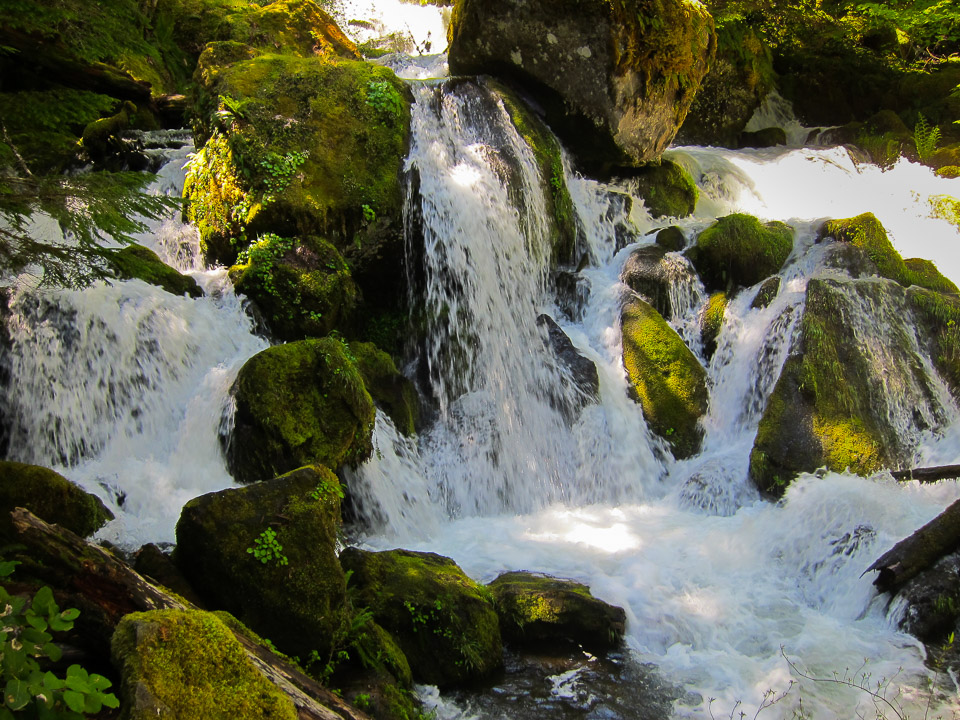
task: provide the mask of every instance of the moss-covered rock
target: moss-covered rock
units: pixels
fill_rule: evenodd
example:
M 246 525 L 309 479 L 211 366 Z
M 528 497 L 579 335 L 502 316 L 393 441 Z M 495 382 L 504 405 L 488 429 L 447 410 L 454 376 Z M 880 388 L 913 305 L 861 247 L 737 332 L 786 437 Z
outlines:
M 345 579 L 336 554 L 342 492 L 337 476 L 322 466 L 309 466 L 268 481 L 237 489 L 230 489 L 197 497 L 185 505 L 177 526 L 176 562 L 198 593 L 207 601 L 208 607 L 227 610 L 260 635 L 270 638 L 282 652 L 306 658 L 315 650 L 324 658 L 330 653 L 333 640 L 347 613 Z
M 701 339 L 706 357 L 711 358 L 716 350 L 718 337 L 722 328 L 729 299 L 725 292 L 720 291 L 711 295 L 704 309 L 700 324 L 701 334 Z
M 160 717 L 172 720 L 219 719 L 228 720 L 295 720 L 298 716 L 292 700 L 266 679 L 244 652 L 242 646 L 228 627 L 212 613 L 184 610 L 156 610 L 126 615 L 117 627 L 112 640 L 113 663 L 121 673 L 124 716 L 130 720 L 146 720 Z
M 172 294 L 180 296 L 186 294 L 192 297 L 203 297 L 203 291 L 193 278 L 182 274 L 163 262 L 155 252 L 141 245 L 133 244 L 122 249 L 108 252 L 106 260 L 117 279 L 139 279 L 162 288 Z
M 906 268 L 906 278 L 910 284 L 940 293 L 946 293 L 960 296 L 960 289 L 948 278 L 943 275 L 932 261 L 919 258 L 908 258 L 903 261 Z
M 668 319 L 673 315 L 670 299 L 671 274 L 666 256 L 668 251 L 661 244 L 642 246 L 631 253 L 624 264 L 620 277 L 621 281 L 654 307 L 659 314 Z
M 688 457 L 698 450 L 703 433 L 697 422 L 707 411 L 708 396 L 705 370 L 679 336 L 653 307 L 639 298 L 633 298 L 624 305 L 621 317 L 623 360 L 631 387 L 652 430 L 667 440 L 678 458 Z
M 331 338 L 305 340 L 269 348 L 251 358 L 241 369 L 233 388 L 236 401 L 234 429 L 226 440 L 228 468 L 240 483 L 262 480 L 307 464 L 319 464 L 336 468 L 345 463 L 357 464 L 369 456 L 375 413 L 374 403 L 366 389 L 356 364 L 344 342 Z
M 419 419 L 419 398 L 414 384 L 399 372 L 392 358 L 372 343 L 362 342 L 352 342 L 349 347 L 365 385 L 373 400 L 385 410 L 398 430 L 405 435 L 410 436 L 416 432 L 416 426 Z
M 933 340 L 932 356 L 935 368 L 946 381 L 955 397 L 960 398 L 960 298 L 919 287 L 911 287 L 908 291 L 908 296 L 913 307 L 917 310 L 920 320 Z
M 410 91 L 389 69 L 365 62 L 324 60 L 286 55 L 250 53 L 234 45 L 211 44 L 200 58 L 196 77 L 200 87 L 196 133 L 204 145 L 191 163 L 184 190 L 188 218 L 197 225 L 206 257 L 233 264 L 240 249 L 267 232 L 284 237 L 323 237 L 330 241 L 352 265 L 355 279 L 373 271 L 370 266 L 387 266 L 381 273 L 394 275 L 402 257 L 402 192 L 400 176 L 409 130 Z
M 699 195 L 699 191 L 688 172 L 680 165 L 670 160 L 663 159 L 643 165 L 631 172 L 630 176 L 637 187 L 637 193 L 644 201 L 644 205 L 654 218 L 669 217 L 685 217 L 693 213 Z
M 936 175 L 940 177 L 951 179 L 960 177 L 960 165 L 947 165 L 936 170 Z
M 393 635 L 409 660 L 414 679 L 420 682 L 445 686 L 487 676 L 502 665 L 501 639 L 497 616 L 488 592 L 465 575 L 451 559 L 434 554 L 397 550 L 373 553 L 350 547 L 341 553 L 341 564 L 346 571 L 352 572 L 351 585 L 356 591 L 355 604 L 369 608 L 375 620 Z
M 768 307 L 778 295 L 781 287 L 781 278 L 778 276 L 773 276 L 764 281 L 751 303 L 751 309 L 760 309 Z
M 668 251 L 679 252 L 683 250 L 686 244 L 686 239 L 681 229 L 676 226 L 670 226 L 659 231 L 656 236 L 656 244 Z
M 280 340 L 297 340 L 310 336 L 323 336 L 336 329 L 348 327 L 357 301 L 357 290 L 347 265 L 335 247 L 324 240 L 314 237 L 290 239 L 268 233 L 241 253 L 240 264 L 230 267 L 229 274 L 237 292 L 247 295 L 261 311 L 271 333 Z
M 657 159 L 667 147 L 685 117 L 716 48 L 712 18 L 700 4 L 686 0 L 600 0 L 555 2 L 508 0 L 499 3 L 465 0 L 456 4 L 449 31 L 451 72 L 458 74 L 492 74 L 523 86 L 545 110 L 547 121 L 588 170 Z
M 0 536 L 10 538 L 13 532 L 8 513 L 16 507 L 23 507 L 49 523 L 61 525 L 82 537 L 91 535 L 114 517 L 99 498 L 86 492 L 53 470 L 39 466 L 10 461 L 0 461 Z
M 753 216 L 742 214 L 734 214 L 722 218 L 699 234 L 692 259 L 707 288 L 713 290 L 731 289 L 740 286 L 751 286 L 778 272 L 791 252 L 793 245 L 793 232 L 786 224 L 777 221 L 762 224 Z
M 751 455 L 750 474 L 762 492 L 780 495 L 798 472 L 810 472 L 825 465 L 830 470 L 869 473 L 883 467 L 897 467 L 911 458 L 907 440 L 887 411 L 887 395 L 909 398 L 910 405 L 922 405 L 936 395 L 908 333 L 913 333 L 908 294 L 899 285 L 883 280 L 842 281 L 815 277 L 809 281 L 799 343 L 789 355 L 762 417 Z
M 84 128 L 81 139 L 83 148 L 94 162 L 102 161 L 106 156 L 120 149 L 120 137 L 130 124 L 131 116 L 137 112 L 136 104 L 126 100 L 118 113 L 111 116 L 93 121 Z
M 623 609 L 606 603 L 592 596 L 588 587 L 576 582 L 528 572 L 510 572 L 501 575 L 487 586 L 494 598 L 504 638 L 519 644 L 534 645 L 567 640 L 576 643 L 593 652 L 611 649 L 622 641 L 625 627 L 625 613 Z

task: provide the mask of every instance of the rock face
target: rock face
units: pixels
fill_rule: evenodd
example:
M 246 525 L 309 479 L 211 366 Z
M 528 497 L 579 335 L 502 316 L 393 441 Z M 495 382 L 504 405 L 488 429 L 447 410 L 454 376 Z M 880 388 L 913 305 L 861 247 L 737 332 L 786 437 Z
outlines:
M 611 649 L 622 641 L 625 625 L 625 613 L 623 609 L 608 604 L 593 597 L 588 587 L 576 582 L 528 572 L 510 572 L 502 575 L 487 586 L 495 598 L 503 634 L 508 639 L 519 644 L 532 645 L 568 640 L 579 644 L 593 652 Z
M 498 619 L 488 592 L 465 575 L 453 561 L 440 555 L 399 550 L 373 553 L 350 547 L 341 553 L 340 560 L 345 571 L 352 571 L 351 587 L 356 589 L 354 604 L 369 608 L 376 622 L 392 634 L 409 660 L 414 677 L 417 682 L 446 686 L 485 676 L 502 666 L 502 649 Z
M 24 507 L 47 522 L 58 524 L 82 537 L 90 535 L 114 517 L 99 498 L 82 490 L 76 485 L 54 471 L 44 467 L 10 461 L 0 461 L 0 536 L 10 537 L 9 514 L 14 507 Z
M 665 438 L 678 458 L 688 457 L 698 450 L 703 435 L 697 421 L 706 413 L 708 400 L 705 370 L 680 337 L 651 305 L 638 298 L 632 298 L 624 304 L 621 317 L 623 350 L 623 360 L 631 387 L 642 407 L 644 415 L 653 431 Z
M 451 72 L 458 74 L 490 74 L 523 86 L 546 111 L 546 119 L 586 169 L 657 159 L 668 146 L 685 117 L 716 48 L 712 18 L 699 3 L 682 0 L 559 0 L 507 0 L 495 4 L 478 0 L 464 0 L 456 5 L 449 32 Z
M 258 634 L 269 638 L 284 652 L 306 658 L 314 649 L 325 657 L 345 611 L 345 580 L 336 553 L 342 491 L 335 475 L 324 467 L 305 467 L 279 478 L 238 489 L 230 489 L 194 498 L 184 508 L 177 526 L 176 561 L 189 581 L 210 606 L 229 611 Z
M 256 482 L 311 463 L 336 468 L 345 463 L 359 463 L 370 455 L 375 407 L 346 344 L 332 338 L 321 338 L 271 347 L 254 356 L 241 369 L 233 389 L 236 400 L 235 425 L 226 442 L 228 468 L 239 482 Z
M 700 234 L 691 259 L 701 276 L 706 287 L 712 290 L 724 290 L 742 286 L 749 287 L 778 272 L 793 248 L 793 232 L 788 226 L 780 222 L 762 223 L 751 215 L 733 214 L 719 219 Z

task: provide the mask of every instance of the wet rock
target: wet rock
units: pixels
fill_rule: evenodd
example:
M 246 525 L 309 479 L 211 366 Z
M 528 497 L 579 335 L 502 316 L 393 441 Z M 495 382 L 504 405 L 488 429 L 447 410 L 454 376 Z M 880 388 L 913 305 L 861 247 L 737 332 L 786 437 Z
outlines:
M 588 587 L 580 583 L 531 572 L 510 572 L 501 575 L 487 586 L 493 595 L 501 623 L 501 631 L 508 641 L 524 645 L 535 645 L 568 640 L 581 645 L 591 652 L 606 651 L 622 643 L 625 626 L 625 613 L 622 608 L 610 605 L 592 596 Z
M 133 560 L 133 567 L 138 573 L 155 581 L 164 587 L 176 593 L 198 607 L 204 606 L 202 602 L 190 584 L 186 579 L 169 554 L 160 549 L 157 545 L 151 543 L 141 547 L 135 554 Z
M 648 163 L 630 172 L 628 177 L 636 189 L 636 194 L 643 198 L 645 206 L 653 218 L 670 217 L 682 218 L 692 214 L 699 196 L 699 192 L 689 173 L 680 165 L 667 159 L 662 159 L 654 163 Z
M 621 281 L 637 293 L 654 307 L 666 320 L 672 316 L 670 298 L 671 275 L 668 263 L 665 259 L 668 251 L 658 244 L 640 247 L 629 256 L 621 272 Z
M 589 299 L 590 291 L 590 283 L 578 273 L 561 270 L 554 273 L 554 283 L 557 305 L 564 315 L 572 321 L 576 322 L 582 319 L 584 309 Z
M 913 635 L 928 645 L 933 657 L 937 657 L 951 633 L 955 633 L 960 625 L 960 551 L 943 557 L 933 566 L 907 582 L 895 596 L 894 603 L 902 609 L 899 628 Z M 949 661 L 956 663 L 959 659 L 957 648 L 950 648 Z
M 782 128 L 776 127 L 770 127 L 756 131 L 745 131 L 740 133 L 737 142 L 738 147 L 743 148 L 765 148 L 788 144 L 786 133 Z
M 390 356 L 376 347 L 373 343 L 353 342 L 349 346 L 365 386 L 376 404 L 384 408 L 398 430 L 404 435 L 411 436 L 415 433 L 420 414 L 419 396 L 413 383 L 401 374 Z
M 765 280 L 756 294 L 751 304 L 751 309 L 760 309 L 768 307 L 778 295 L 781 287 L 781 279 L 778 275 Z
M 122 249 L 107 252 L 106 261 L 117 279 L 138 279 L 161 288 L 175 295 L 181 296 L 185 294 L 195 298 L 204 294 L 194 278 L 182 274 L 162 261 L 155 252 L 141 245 L 133 244 Z
M 762 224 L 754 217 L 742 213 L 723 217 L 699 234 L 691 259 L 707 288 L 713 290 L 729 289 L 740 286 L 749 287 L 778 272 L 791 252 L 793 245 L 793 232 L 786 224 L 776 221 Z
M 599 401 L 599 375 L 595 364 L 577 350 L 570 339 L 550 316 L 543 314 L 537 317 L 537 326 L 546 329 L 549 346 L 560 363 L 569 373 L 577 392 L 572 395 L 568 393 L 558 393 L 553 398 L 554 404 L 559 406 L 571 418 L 575 417 L 584 406 Z M 568 406 L 572 396 L 573 407 Z
M 710 296 L 701 319 L 701 339 L 706 357 L 711 358 L 716 350 L 718 337 L 722 328 L 727 307 L 729 300 L 727 294 L 723 292 L 717 292 Z
M 451 559 L 436 554 L 397 550 L 373 553 L 349 547 L 341 553 L 340 560 L 345 571 L 352 572 L 351 585 L 356 591 L 355 603 L 370 609 L 376 622 L 393 635 L 409 661 L 415 680 L 443 687 L 487 676 L 502 666 L 501 639 L 497 616 L 488 592 L 465 575 Z
M 681 229 L 676 226 L 670 226 L 659 231 L 656 236 L 656 244 L 669 251 L 678 252 L 683 250 L 686 244 L 686 239 Z
M 685 0 L 670 0 L 657 4 L 633 0 L 568 3 L 507 1 L 493 4 L 476 0 L 466 0 L 456 5 L 450 28 L 450 68 L 454 74 L 491 74 L 523 86 L 545 110 L 548 121 L 588 171 L 625 163 L 630 164 L 657 159 L 673 139 L 688 110 L 716 48 L 712 19 L 702 6 Z

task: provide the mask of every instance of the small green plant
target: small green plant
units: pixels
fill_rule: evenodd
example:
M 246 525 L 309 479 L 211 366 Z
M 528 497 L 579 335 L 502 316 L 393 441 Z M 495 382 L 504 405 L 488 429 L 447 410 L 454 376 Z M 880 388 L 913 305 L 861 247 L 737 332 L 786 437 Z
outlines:
M 366 95 L 366 104 L 373 108 L 383 117 L 390 120 L 399 120 L 403 112 L 403 102 L 398 92 L 388 80 L 375 80 L 368 83 Z
M 325 478 L 321 478 L 316 487 L 309 494 L 312 499 L 319 501 L 331 495 L 336 495 L 341 501 L 344 497 L 344 492 L 341 485 L 330 481 Z
M 367 204 L 362 204 L 362 210 L 365 222 L 370 223 L 375 222 L 377 215 L 375 211 L 371 206 Z
M 15 717 L 35 717 L 41 720 L 55 719 L 82 720 L 86 715 L 99 713 L 103 707 L 116 708 L 120 705 L 114 694 L 105 691 L 113 684 L 101 675 L 91 674 L 78 664 L 69 666 L 63 679 L 41 668 L 41 662 L 58 662 L 63 655 L 49 631 L 60 632 L 71 630 L 80 611 L 74 609 L 60 610 L 49 587 L 43 587 L 31 598 L 11 595 L 0 585 L 0 616 L 3 620 L 0 630 L 0 655 L 2 662 L 3 701 L 0 705 L 0 719 L 11 720 Z M 8 577 L 16 567 L 17 562 L 0 562 L 0 577 Z
M 371 703 L 371 698 L 370 694 L 366 693 L 358 693 L 353 699 L 353 705 L 358 708 L 362 710 L 369 710 Z
M 274 283 L 274 272 L 277 260 L 281 258 L 293 248 L 294 243 L 293 239 L 281 237 L 271 232 L 263 235 L 254 243 L 240 253 L 237 260 L 238 264 L 249 264 L 252 271 L 262 287 L 269 294 L 279 298 L 279 292 Z
M 279 543 L 276 531 L 272 528 L 268 527 L 254 540 L 254 546 L 246 548 L 246 552 L 252 555 L 263 564 L 267 564 L 274 561 L 277 566 L 285 566 L 289 564 L 289 560 L 283 553 L 283 546 Z
M 918 114 L 918 119 L 914 131 L 914 139 L 917 152 L 921 161 L 926 161 L 933 154 L 940 139 L 941 134 L 939 128 L 935 126 L 930 127 L 926 119 L 922 114 Z
M 291 183 L 297 170 L 306 160 L 309 155 L 309 151 L 289 152 L 283 155 L 272 152 L 268 153 L 265 159 L 260 161 L 260 167 L 267 172 L 263 180 L 268 192 L 264 194 L 263 202 L 267 204 L 273 201 L 276 195 L 284 191 Z

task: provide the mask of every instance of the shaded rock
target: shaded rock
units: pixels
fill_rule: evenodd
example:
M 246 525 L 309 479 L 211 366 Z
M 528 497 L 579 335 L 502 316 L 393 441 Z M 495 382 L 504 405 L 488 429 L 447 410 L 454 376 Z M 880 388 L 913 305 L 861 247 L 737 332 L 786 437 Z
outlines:
M 139 574 L 149 578 L 187 600 L 198 607 L 203 607 L 202 602 L 171 557 L 156 545 L 151 543 L 141 547 L 135 554 L 133 560 L 133 567 Z
M 669 263 L 666 259 L 668 251 L 658 244 L 640 247 L 629 256 L 621 272 L 620 280 L 637 293 L 654 307 L 664 318 L 669 319 L 672 313 L 670 298 L 671 275 Z
M 599 401 L 599 376 L 595 363 L 580 353 L 566 334 L 550 316 L 542 314 L 536 320 L 538 326 L 546 329 L 549 346 L 561 365 L 569 371 L 573 387 L 578 391 L 574 394 L 559 392 L 552 397 L 554 404 L 565 410 L 568 417 L 575 417 L 585 405 Z M 573 407 L 568 406 L 572 397 Z
M 760 309 L 768 307 L 778 295 L 781 287 L 781 278 L 778 276 L 773 276 L 764 281 L 751 303 L 751 309 Z
M 788 144 L 786 133 L 782 128 L 776 127 L 770 127 L 755 131 L 744 131 L 739 134 L 737 142 L 738 147 L 743 148 L 765 148 Z
M 93 121 L 84 128 L 81 139 L 83 148 L 95 163 L 102 163 L 112 155 L 123 155 L 125 147 L 122 141 L 122 135 L 130 125 L 131 118 L 137 111 L 137 107 L 133 102 L 125 101 L 119 112 L 111 116 Z
M 336 553 L 342 491 L 335 475 L 323 466 L 304 467 L 275 479 L 244 487 L 206 494 L 186 503 L 177 526 L 176 562 L 208 607 L 227 610 L 260 635 L 270 638 L 283 652 L 307 658 L 315 649 L 323 658 L 329 654 L 335 631 L 339 628 L 345 613 L 346 583 Z
M 287 341 L 326 335 L 334 329 L 348 326 L 357 302 L 357 289 L 346 263 L 335 247 L 324 240 L 314 237 L 286 239 L 269 233 L 262 237 L 241 254 L 242 263 L 230 268 L 229 274 L 237 292 L 246 295 L 255 302 L 271 332 L 276 338 Z
M 117 279 L 139 279 L 162 288 L 172 294 L 180 296 L 186 294 L 192 297 L 202 297 L 204 293 L 194 278 L 182 274 L 162 261 L 155 252 L 141 245 L 133 244 L 122 249 L 108 252 L 105 258 Z
M 582 319 L 584 309 L 589 299 L 591 287 L 589 282 L 579 273 L 560 270 L 554 274 L 554 284 L 557 305 L 567 318 L 573 321 L 578 321 Z
M 653 431 L 665 438 L 678 458 L 688 457 L 696 452 L 703 434 L 698 422 L 707 410 L 708 396 L 705 370 L 679 336 L 653 307 L 639 298 L 633 298 L 624 304 L 621 317 L 623 359 L 632 391 L 643 409 L 644 416 Z
M 399 372 L 392 358 L 386 353 L 378 349 L 373 343 L 353 342 L 349 346 L 365 386 L 375 402 L 384 408 L 398 430 L 408 436 L 415 434 L 419 415 L 419 397 L 413 383 Z
M 900 629 L 913 635 L 925 643 L 937 646 L 945 642 L 950 633 L 954 632 L 960 620 L 960 551 L 942 557 L 935 565 L 908 581 L 897 593 L 896 602 L 904 607 L 899 625 Z
M 91 535 L 115 517 L 99 498 L 82 490 L 76 485 L 51 469 L 39 466 L 10 461 L 0 461 L 0 536 L 11 538 L 9 514 L 15 507 L 23 507 L 49 523 L 55 523 L 83 537 Z
M 501 575 L 487 586 L 493 595 L 505 638 L 518 644 L 535 645 L 564 640 L 575 642 L 592 652 L 608 650 L 622 642 L 625 626 L 625 613 L 622 608 L 610 605 L 592 596 L 588 587 L 580 583 L 528 572 L 510 572 Z
M 713 290 L 729 289 L 739 286 L 751 286 L 778 272 L 791 252 L 793 245 L 793 232 L 786 224 L 776 221 L 763 224 L 751 215 L 734 214 L 721 218 L 698 235 L 695 253 L 691 253 L 691 259 L 707 288 Z
M 112 644 L 113 663 L 121 672 L 124 714 L 132 720 L 162 717 L 174 720 L 191 720 L 195 718 L 250 720 L 265 718 L 295 720 L 298 716 L 294 703 L 259 672 L 229 628 L 211 613 L 187 610 L 157 610 L 126 615 L 114 633 Z
M 685 217 L 693 213 L 699 194 L 698 190 L 690 175 L 681 165 L 666 159 L 662 159 L 657 162 L 646 164 L 629 172 L 630 181 L 636 186 L 636 193 L 643 198 L 645 206 L 654 218 L 666 217 Z
M 701 339 L 706 357 L 711 358 L 716 350 L 718 337 L 722 328 L 729 299 L 725 292 L 718 292 L 711 295 L 705 307 L 701 320 Z
M 588 171 L 617 164 L 642 162 L 658 158 L 669 144 L 686 115 L 716 47 L 712 19 L 699 3 L 676 0 L 654 3 L 641 0 L 562 2 L 508 0 L 493 4 L 475 0 L 465 0 L 455 6 L 449 33 L 449 62 L 453 74 L 492 74 L 523 86 L 545 110 L 547 121 Z
M 310 463 L 336 468 L 345 463 L 358 464 L 371 453 L 371 436 L 375 414 L 375 406 L 344 343 L 332 338 L 321 338 L 270 347 L 248 360 L 241 369 L 232 389 L 236 402 L 234 428 L 225 440 L 228 467 L 238 482 L 256 482 Z
M 676 226 L 671 226 L 658 231 L 656 238 L 656 244 L 668 251 L 679 252 L 683 250 L 686 244 L 686 239 L 681 229 Z
M 340 560 L 345 571 L 352 572 L 351 585 L 356 591 L 355 604 L 369 608 L 377 622 L 393 635 L 409 661 L 415 680 L 443 687 L 486 676 L 502 666 L 501 639 L 497 616 L 488 592 L 465 575 L 451 559 L 434 554 L 397 550 L 374 553 L 348 547 L 341 553 Z

